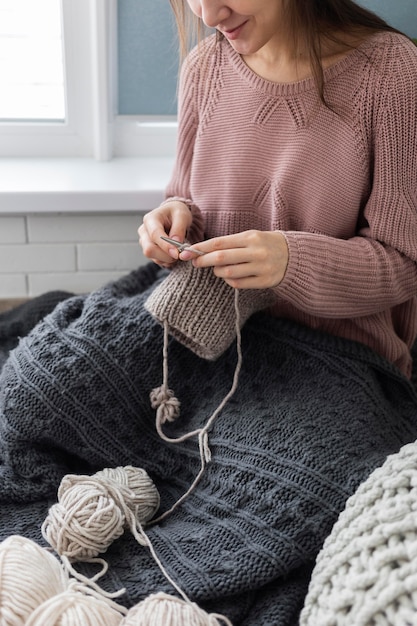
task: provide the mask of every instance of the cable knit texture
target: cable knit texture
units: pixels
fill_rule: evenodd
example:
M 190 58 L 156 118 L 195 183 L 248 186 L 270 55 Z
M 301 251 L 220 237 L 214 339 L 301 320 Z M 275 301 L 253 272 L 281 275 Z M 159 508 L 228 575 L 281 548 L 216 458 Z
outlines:
M 415 625 L 417 612 L 417 512 L 417 444 L 413 443 L 403 447 L 399 453 L 393 455 L 364 482 L 350 499 L 319 554 L 300 621 L 300 626 L 376 626 Z
M 19 338 L 24 336 L 40 321 L 49 313 L 53 310 L 58 303 L 73 295 L 72 293 L 61 291 L 52 291 L 33 298 L 12 309 L 7 311 L 0 315 L 0 370 L 8 356 L 9 351 L 17 345 Z
M 148 528 L 148 535 L 165 569 L 190 598 L 207 611 L 227 615 L 235 626 L 296 626 L 315 559 L 347 499 L 377 466 L 404 444 L 417 439 L 417 398 L 413 386 L 395 367 L 364 346 L 258 312 L 242 328 L 243 363 L 236 393 L 215 421 L 209 433 L 212 458 L 194 492 L 161 523 Z M 40 529 L 50 506 L 56 502 L 58 486 L 64 474 L 92 474 L 104 468 L 131 465 L 145 469 L 160 491 L 162 513 L 187 491 L 201 467 L 197 440 L 174 445 L 162 441 L 155 430 L 155 413 L 150 406 L 149 391 L 161 382 L 163 330 L 143 304 L 167 275 L 152 264 L 88 295 L 68 298 L 47 315 L 11 353 L 0 375 L 0 540 L 17 533 L 44 545 Z M 171 337 L 169 344 L 170 382 L 181 403 L 181 417 L 163 428 L 168 435 L 176 436 L 201 428 L 230 388 L 236 364 L 236 350 L 232 344 L 215 362 L 202 359 Z M 127 590 L 120 600 L 129 607 L 155 592 L 174 593 L 145 547 L 126 531 L 104 554 L 110 570 L 100 582 L 107 591 Z M 78 565 L 84 574 L 98 573 L 93 564 Z
M 372 36 L 343 59 L 325 71 L 325 95 L 331 109 L 320 106 L 312 78 L 286 85 L 270 82 L 253 73 L 226 40 L 217 42 L 211 37 L 201 47 L 204 67 L 199 66 L 197 50 L 192 53 L 183 67 L 180 90 L 178 157 L 166 195 L 192 198 L 195 212 L 199 207 L 204 219 L 204 235 L 210 237 L 252 229 L 284 231 L 289 247 L 289 262 L 285 278 L 276 289 L 275 314 L 334 334 L 363 342 L 396 364 L 409 376 L 411 369 L 410 349 L 417 332 L 417 48 L 402 35 L 381 33 Z
M 187 347 L 203 358 L 215 360 L 227 349 L 236 337 L 235 291 L 222 279 L 215 276 L 211 268 L 202 269 L 194 268 L 192 264 L 180 262 L 174 267 L 167 277 L 152 293 L 145 304 L 146 309 L 161 323 L 168 322 L 170 334 Z M 274 300 L 273 290 L 243 290 L 239 295 L 239 310 L 240 326 L 242 326 L 252 314 L 268 307 Z

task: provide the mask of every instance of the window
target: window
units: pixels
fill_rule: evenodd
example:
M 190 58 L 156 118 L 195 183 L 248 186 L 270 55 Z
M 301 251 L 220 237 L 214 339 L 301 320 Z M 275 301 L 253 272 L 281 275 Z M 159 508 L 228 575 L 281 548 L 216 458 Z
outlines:
M 64 74 L 60 0 L 0 0 L 0 121 L 65 121 L 65 109 Z
M 59 39 L 57 35 L 57 11 L 60 13 L 61 30 L 60 53 L 56 53 L 53 66 L 50 70 L 53 74 L 57 94 L 59 84 L 65 95 L 64 106 L 55 104 L 54 112 L 47 112 L 43 105 L 34 116 L 35 98 L 21 98 L 21 104 L 31 101 L 32 113 L 11 105 L 0 114 L 0 157 L 32 157 L 79 156 L 107 160 L 113 156 L 172 156 L 175 148 L 176 134 L 175 100 L 176 68 L 175 42 L 169 43 L 162 56 L 169 55 L 171 66 L 167 75 L 170 82 L 170 94 L 165 100 L 170 102 L 171 110 L 166 114 L 151 115 L 138 113 L 118 115 L 118 72 L 124 70 L 117 67 L 118 11 L 123 12 L 125 0 L 0 0 L 0 10 L 9 7 L 28 6 L 40 31 L 48 21 L 48 34 L 57 47 Z M 138 20 L 147 19 L 146 36 L 152 36 L 150 23 L 161 23 L 160 12 L 164 11 L 163 28 L 167 27 L 170 17 L 168 0 L 135 0 L 132 6 L 145 7 L 147 11 L 136 11 Z M 141 25 L 131 22 L 129 37 L 140 37 Z M 63 61 L 63 82 L 58 76 L 58 55 Z M 10 49 L 3 55 L 11 68 Z M 0 93 L 6 90 L 4 78 L 0 82 Z M 24 27 L 18 20 L 13 27 L 15 31 Z M 7 27 L 0 25 L 0 42 Z M 154 80 L 154 84 L 166 84 L 166 76 L 162 81 Z M 17 77 L 9 73 L 9 84 Z M 28 52 L 22 56 L 28 59 Z M 20 17 L 24 11 L 19 9 Z
M 100 136 L 103 116 L 109 121 L 110 84 L 107 53 L 108 29 L 112 9 L 117 0 L 0 0 L 0 4 L 6 24 L 0 26 L 0 33 L 15 32 L 15 40 L 7 43 L 4 34 L 2 38 L 3 70 L 0 93 L 4 93 L 14 82 L 15 96 L 10 95 L 8 108 L 0 114 L 0 157 L 63 156 L 93 156 L 97 153 L 102 159 L 106 149 Z M 34 73 L 29 71 L 34 54 L 30 46 L 40 37 L 50 46 L 54 46 L 56 57 L 44 63 L 42 59 L 42 47 L 38 45 L 39 65 L 43 64 L 43 70 L 33 78 Z M 49 89 L 48 106 L 40 95 L 35 97 L 36 93 L 45 93 Z M 25 90 L 31 90 L 34 95 L 25 97 Z M 7 66 L 14 71 L 7 72 Z M 19 53 L 13 54 L 18 47 Z
M 168 0 L 0 0 L 0 157 L 27 156 L 80 156 L 106 160 L 114 156 L 173 156 L 176 136 L 175 93 L 177 78 L 177 54 L 171 13 Z M 359 0 L 362 4 L 377 12 L 410 35 L 416 36 L 415 0 L 404 0 L 394 3 L 390 0 Z M 27 35 L 34 25 L 46 44 L 56 47 L 44 63 L 41 55 L 36 64 L 22 41 L 5 41 L 10 33 Z M 31 84 L 32 94 L 49 91 L 49 98 L 25 95 Z M 43 70 L 33 78 L 28 78 L 31 63 L 32 69 Z M 22 56 L 13 52 L 19 42 Z

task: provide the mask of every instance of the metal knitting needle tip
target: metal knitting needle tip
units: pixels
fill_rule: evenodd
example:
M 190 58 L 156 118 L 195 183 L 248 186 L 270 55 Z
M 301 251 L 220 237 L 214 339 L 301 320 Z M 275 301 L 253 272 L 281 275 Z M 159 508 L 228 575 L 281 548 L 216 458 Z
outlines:
M 190 248 L 190 244 L 183 242 L 182 243 L 165 236 L 161 236 L 160 238 L 165 241 L 173 245 L 177 248 L 179 253 L 180 253 Z M 205 254 L 205 253 L 197 249 L 193 248 L 189 250 L 191 252 L 201 256 Z

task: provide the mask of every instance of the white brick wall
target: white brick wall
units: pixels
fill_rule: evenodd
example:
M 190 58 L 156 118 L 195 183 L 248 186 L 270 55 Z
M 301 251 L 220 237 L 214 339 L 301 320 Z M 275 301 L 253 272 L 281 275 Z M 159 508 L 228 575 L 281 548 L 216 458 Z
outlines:
M 94 214 L 42 214 L 19 216 L 0 215 L 0 299 L 33 296 L 55 289 L 62 289 L 77 293 L 87 292 L 97 288 L 110 280 L 114 280 L 146 262 L 137 241 L 137 229 L 141 220 L 141 215 L 115 213 L 102 215 Z

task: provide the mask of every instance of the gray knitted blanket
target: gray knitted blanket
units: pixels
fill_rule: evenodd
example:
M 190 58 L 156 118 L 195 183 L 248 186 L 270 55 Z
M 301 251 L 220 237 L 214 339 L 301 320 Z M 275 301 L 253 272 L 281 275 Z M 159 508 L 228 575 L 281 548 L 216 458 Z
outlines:
M 414 387 L 396 369 L 363 346 L 258 313 L 247 322 L 242 331 L 243 363 L 237 392 L 218 417 L 209 433 L 212 459 L 195 491 L 165 521 L 149 529 L 148 534 L 164 567 L 183 590 L 206 610 L 226 614 L 236 626 L 296 626 L 315 558 L 349 496 L 370 473 L 403 445 L 417 438 L 417 395 Z M 90 474 L 105 467 L 131 465 L 146 468 L 161 493 L 161 512 L 167 509 L 187 490 L 200 468 L 198 445 L 194 439 L 177 445 L 162 442 L 155 430 L 155 414 L 149 403 L 149 391 L 162 383 L 162 328 L 142 306 L 157 281 L 164 276 L 151 264 L 91 294 L 64 299 L 23 338 L 4 363 L 0 379 L 0 540 L 17 533 L 44 544 L 39 528 L 55 498 L 63 474 Z M 202 427 L 230 388 L 236 362 L 234 345 L 214 363 L 201 359 L 172 339 L 169 346 L 170 383 L 181 403 L 181 418 L 164 429 L 172 436 Z M 110 570 L 100 583 L 109 592 L 127 588 L 121 600 L 128 607 L 156 591 L 174 592 L 147 551 L 127 531 L 105 554 Z M 0 317 L 0 344 L 6 345 L 10 318 Z M 94 566 L 84 564 L 79 568 L 88 575 L 95 573 Z

